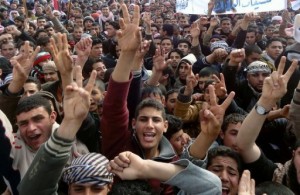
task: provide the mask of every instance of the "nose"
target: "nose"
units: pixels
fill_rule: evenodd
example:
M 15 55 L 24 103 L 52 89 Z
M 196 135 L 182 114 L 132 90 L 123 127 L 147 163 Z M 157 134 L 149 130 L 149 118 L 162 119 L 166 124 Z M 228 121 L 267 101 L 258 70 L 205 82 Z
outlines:
M 37 128 L 35 124 L 36 123 L 34 123 L 31 121 L 28 122 L 27 130 L 31 132 L 36 130 Z
M 153 128 L 153 124 L 154 124 L 152 119 L 149 119 L 147 122 L 147 127 L 149 128 Z
M 223 170 L 219 175 L 220 178 L 222 182 L 228 182 L 228 174 L 226 170 Z
M 263 81 L 265 77 L 264 76 L 260 74 L 259 76 L 259 80 L 262 81 Z

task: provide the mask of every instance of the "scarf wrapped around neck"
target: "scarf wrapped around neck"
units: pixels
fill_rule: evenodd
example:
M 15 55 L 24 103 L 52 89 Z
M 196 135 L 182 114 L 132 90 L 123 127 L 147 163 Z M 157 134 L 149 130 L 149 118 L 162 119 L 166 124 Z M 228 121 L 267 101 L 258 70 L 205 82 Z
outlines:
M 100 14 L 99 20 L 99 24 L 100 22 L 104 22 L 104 23 L 108 21 L 114 21 L 114 16 L 112 12 L 109 12 L 109 16 L 107 17 L 106 17 L 102 14 L 101 16 Z

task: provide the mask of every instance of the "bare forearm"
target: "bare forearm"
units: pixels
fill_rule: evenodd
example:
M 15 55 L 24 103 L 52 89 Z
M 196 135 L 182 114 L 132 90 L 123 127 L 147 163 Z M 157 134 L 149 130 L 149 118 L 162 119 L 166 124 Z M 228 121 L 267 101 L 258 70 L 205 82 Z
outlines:
M 202 132 L 201 132 L 190 147 L 189 150 L 190 155 L 198 159 L 204 159 L 209 148 L 215 140 L 215 138 L 206 135 Z
M 61 124 L 57 131 L 57 136 L 59 136 L 61 138 L 69 140 L 74 140 L 76 136 L 76 134 L 80 127 L 82 123 L 82 121 L 80 120 L 66 120 L 64 119 Z
M 177 174 L 184 169 L 184 168 L 178 165 L 173 164 L 169 163 L 164 163 L 158 162 L 151 160 L 145 160 L 145 169 L 142 170 L 143 174 L 145 179 L 157 179 L 161 181 L 166 181 L 170 179 L 172 177 Z
M 12 80 L 12 81 L 8 86 L 8 91 L 13 94 L 16 94 L 20 92 L 21 91 L 26 80 L 26 79 L 22 81 L 16 81 Z
M 153 72 L 153 73 L 147 81 L 146 80 L 147 85 L 153 86 L 157 86 L 159 83 L 159 79 L 161 78 L 162 74 L 162 72 Z
M 133 59 L 135 55 L 135 51 L 133 52 L 121 52 L 121 54 L 118 61 L 116 66 L 112 74 L 112 77 L 114 81 L 119 82 L 124 82 L 129 81 L 129 76 L 131 71 L 132 63 L 132 59 Z

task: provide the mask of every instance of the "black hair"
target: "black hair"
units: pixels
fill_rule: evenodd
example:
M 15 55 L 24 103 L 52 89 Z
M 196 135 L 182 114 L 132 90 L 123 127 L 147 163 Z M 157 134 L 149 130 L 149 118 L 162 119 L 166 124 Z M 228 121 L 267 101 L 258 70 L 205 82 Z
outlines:
M 184 57 L 184 56 L 182 52 L 182 51 L 177 48 L 175 48 L 171 50 L 168 54 L 168 59 L 170 59 L 170 57 L 171 53 L 175 52 L 179 54 L 181 59 L 182 58 Z
M 226 131 L 229 124 L 233 124 L 242 123 L 243 121 L 246 117 L 247 116 L 237 113 L 234 113 L 227 115 L 224 120 L 221 127 L 221 128 L 224 133 Z
M 148 98 L 151 94 L 155 95 L 156 97 L 157 95 L 160 96 L 161 100 L 163 98 L 163 94 L 160 88 L 156 86 L 145 86 L 142 90 L 141 94 L 141 98 L 144 99 Z
M 108 21 L 108 24 L 112 26 L 114 29 L 119 30 L 120 28 L 120 26 L 118 22 L 114 21 Z
M 45 98 L 38 94 L 35 94 L 33 95 L 20 100 L 17 106 L 15 113 L 16 116 L 24 112 L 28 112 L 32 110 L 37 108 L 42 107 L 46 110 L 49 115 L 50 115 L 52 110 L 51 109 L 51 105 L 48 99 Z
M 102 44 L 102 40 L 97 37 L 93 37 L 92 40 L 92 47 L 98 44 Z
M 182 43 L 186 43 L 188 45 L 189 49 L 192 47 L 191 42 L 189 40 L 185 39 L 180 39 L 177 43 L 177 48 L 179 44 Z
M 168 140 L 170 140 L 173 135 L 178 132 L 182 129 L 183 123 L 181 119 L 173 115 L 171 115 L 167 114 L 167 118 L 166 118 L 168 122 L 168 128 L 166 132 L 165 131 L 164 135 Z
M 26 83 L 32 83 L 36 84 L 39 91 L 41 90 L 41 83 L 37 78 L 29 76 L 25 82 Z
M 278 37 L 274 37 L 274 38 L 269 39 L 266 44 L 266 48 L 271 44 L 276 41 L 281 42 L 282 44 L 282 39 Z
M 211 67 L 206 67 L 202 69 L 199 71 L 199 75 L 200 79 L 202 77 L 208 77 L 212 75 L 215 75 L 219 77 L 219 73 L 215 68 Z
M 231 158 L 235 161 L 236 161 L 238 167 L 238 171 L 241 176 L 243 170 L 242 169 L 242 162 L 240 157 L 238 153 L 230 148 L 225 146 L 219 146 L 214 148 L 213 148 L 208 151 L 207 162 L 207 169 L 211 164 L 212 166 L 212 161 L 217 157 L 221 156 L 222 157 L 227 157 Z
M 168 100 L 170 95 L 174 93 L 179 93 L 179 89 L 171 89 L 168 91 L 167 92 L 165 96 L 166 102 Z
M 111 189 L 108 193 L 108 195 L 152 195 L 152 189 L 148 182 L 144 180 L 121 180 L 121 181 L 114 183 Z
M 255 45 L 247 45 L 245 48 L 245 53 L 246 57 L 249 56 L 254 53 L 262 54 L 262 51 L 260 47 L 254 44 Z
M 147 99 L 146 99 L 139 103 L 139 104 L 136 109 L 135 114 L 135 118 L 137 119 L 139 115 L 139 113 L 142 109 L 147 108 L 153 108 L 157 110 L 157 111 L 161 111 L 162 115 L 162 117 L 165 121 L 166 119 L 166 115 L 164 107 L 161 103 L 156 100 L 154 100 L 149 98 Z
M 255 190 L 255 194 L 258 195 L 268 194 L 269 195 L 294 195 L 294 193 L 287 187 L 282 184 L 281 184 L 277 182 L 270 181 L 266 181 L 256 186 Z
M 25 41 L 20 41 L 19 43 L 18 41 L 17 48 L 20 49 L 21 47 L 21 46 L 25 45 Z M 29 41 L 29 46 L 33 48 L 34 50 L 36 47 L 36 46 L 33 42 Z
M 169 36 L 173 36 L 174 29 L 172 24 L 163 24 L 162 29 L 162 31 L 165 31 L 168 37 Z

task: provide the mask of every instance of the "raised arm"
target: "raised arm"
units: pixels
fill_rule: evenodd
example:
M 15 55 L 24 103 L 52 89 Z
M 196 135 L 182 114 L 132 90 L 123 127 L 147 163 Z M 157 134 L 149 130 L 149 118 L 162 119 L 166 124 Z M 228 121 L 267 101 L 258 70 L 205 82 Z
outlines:
M 264 81 L 263 87 L 262 94 L 256 105 L 247 116 L 243 122 L 237 136 L 237 146 L 239 147 L 239 151 L 245 163 L 251 163 L 259 159 L 261 152 L 259 148 L 255 143 L 255 141 L 267 116 L 265 112 L 269 112 L 276 103 L 283 97 L 287 90 L 287 83 L 297 66 L 297 61 L 293 61 L 292 65 L 290 67 L 285 74 L 283 74 L 286 58 L 282 57 L 277 71 L 272 72 L 271 76 L 266 78 Z
M 181 189 L 183 193 L 190 194 L 221 194 L 221 184 L 220 180 L 217 176 L 210 172 L 194 165 L 187 160 L 182 160 L 172 163 L 166 163 L 158 162 L 151 160 L 144 160 L 135 154 L 130 152 L 125 152 L 120 154 L 110 162 L 108 169 L 113 173 L 117 175 L 122 179 L 126 180 L 143 179 L 157 179 L 170 185 L 175 186 Z M 199 189 L 199 185 L 204 186 Z
M 121 29 L 117 32 L 118 40 L 118 45 L 120 46 L 121 52 L 119 59 L 110 79 L 106 96 L 103 105 L 103 115 L 101 120 L 102 142 L 102 150 L 104 155 L 109 159 L 113 158 L 122 151 L 125 143 L 129 139 L 130 133 L 128 130 L 129 120 L 129 115 L 127 107 L 127 100 L 129 88 L 131 80 L 131 72 L 134 64 L 133 62 L 136 52 L 139 48 L 141 43 L 141 38 L 139 26 L 139 22 L 140 16 L 139 7 L 135 6 L 132 23 L 126 6 L 124 3 L 122 5 L 123 18 L 120 19 L 120 25 Z
M 64 118 L 59 128 L 54 132 L 46 143 L 42 145 L 21 182 L 18 189 L 20 194 L 55 194 L 58 187 L 58 183 L 63 169 L 69 158 L 72 144 L 80 127 L 82 122 L 86 117 L 89 111 L 90 103 L 90 94 L 94 85 L 97 72 L 93 71 L 88 83 L 85 88 L 82 88 L 82 78 L 81 69 L 78 65 L 76 68 L 76 83 L 67 86 L 64 92 L 64 112 L 65 110 Z M 49 174 L 48 177 L 44 177 L 45 172 Z

